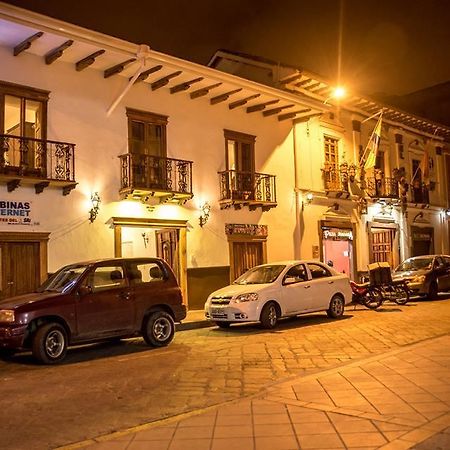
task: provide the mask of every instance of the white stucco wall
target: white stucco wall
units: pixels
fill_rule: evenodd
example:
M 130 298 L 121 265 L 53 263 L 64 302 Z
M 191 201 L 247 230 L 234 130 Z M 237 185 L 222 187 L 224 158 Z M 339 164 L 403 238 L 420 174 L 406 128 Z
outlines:
M 230 112 L 226 103 L 211 106 L 207 98 L 191 100 L 187 93 L 170 94 L 166 87 L 152 92 L 147 83 L 139 83 L 133 87 L 108 118 L 105 112 L 127 83 L 127 78 L 115 76 L 105 80 L 102 72 L 90 68 L 76 73 L 72 64 L 58 61 L 47 67 L 42 59 L 27 53 L 13 58 L 9 49 L 0 48 L 0 80 L 50 91 L 47 139 L 75 143 L 75 176 L 78 186 L 67 196 L 63 196 L 60 189 L 48 188 L 36 196 L 33 187 L 22 186 L 9 194 L 4 185 L 0 187 L 0 194 L 3 199 L 14 201 L 30 201 L 32 206 L 32 226 L 0 226 L 1 231 L 35 231 L 50 232 L 49 251 L 49 271 L 55 270 L 61 265 L 78 260 L 113 256 L 114 249 L 113 230 L 105 224 L 112 216 L 181 219 L 188 220 L 188 267 L 220 266 L 229 264 L 228 245 L 224 227 L 225 223 L 241 223 L 264 224 L 269 226 L 268 255 L 269 260 L 293 258 L 292 234 L 295 223 L 293 203 L 293 160 L 289 121 L 279 122 L 276 117 L 263 118 L 261 114 L 247 114 L 244 108 Z M 193 186 L 194 198 L 183 206 L 173 205 L 161 205 L 150 211 L 140 203 L 119 201 L 120 166 L 118 156 L 127 152 L 128 134 L 125 106 L 168 116 L 167 137 L 168 157 L 193 161 Z M 219 210 L 219 178 L 217 172 L 225 169 L 224 128 L 256 135 L 255 168 L 257 172 L 277 174 L 277 207 L 267 212 L 229 209 Z M 88 221 L 89 200 L 91 192 L 99 192 L 101 199 L 99 216 L 92 225 Z M 208 200 L 212 207 L 209 222 L 202 228 L 198 225 L 199 203 Z

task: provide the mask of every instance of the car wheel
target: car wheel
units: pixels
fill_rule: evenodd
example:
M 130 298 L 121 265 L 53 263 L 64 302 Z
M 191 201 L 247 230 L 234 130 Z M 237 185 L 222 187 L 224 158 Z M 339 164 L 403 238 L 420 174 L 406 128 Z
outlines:
M 344 306 L 345 306 L 343 298 L 337 295 L 336 295 L 334 296 L 333 296 L 330 302 L 327 312 L 328 317 L 337 319 L 338 318 L 342 317 L 344 312 Z
M 42 363 L 47 364 L 52 364 L 62 361 L 66 355 L 67 349 L 67 333 L 64 327 L 56 323 L 48 323 L 41 326 L 34 335 L 32 343 L 32 353 L 35 358 Z
M 229 328 L 231 324 L 230 322 L 229 322 L 218 321 L 214 323 L 220 328 L 224 328 L 222 329 Z
M 170 314 L 163 311 L 156 311 L 149 315 L 143 327 L 143 337 L 146 343 L 151 346 L 160 347 L 168 345 L 173 339 L 175 331 L 175 326 L 174 321 Z
M 275 303 L 271 302 L 264 306 L 261 313 L 260 320 L 261 323 L 263 328 L 268 329 L 273 329 L 277 325 L 278 317 L 278 312 Z
M 437 299 L 438 297 L 438 286 L 436 281 L 432 281 L 430 284 L 427 297 L 432 300 Z

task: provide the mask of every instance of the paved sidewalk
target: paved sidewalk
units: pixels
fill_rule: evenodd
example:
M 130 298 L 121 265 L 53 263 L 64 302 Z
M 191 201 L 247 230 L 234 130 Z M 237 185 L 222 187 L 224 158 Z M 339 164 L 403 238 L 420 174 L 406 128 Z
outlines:
M 341 367 L 302 377 L 295 377 L 271 386 L 256 396 L 134 428 L 64 448 L 88 448 L 92 450 L 223 450 L 356 449 L 402 449 L 433 450 L 450 448 L 450 336 L 447 335 L 355 362 Z

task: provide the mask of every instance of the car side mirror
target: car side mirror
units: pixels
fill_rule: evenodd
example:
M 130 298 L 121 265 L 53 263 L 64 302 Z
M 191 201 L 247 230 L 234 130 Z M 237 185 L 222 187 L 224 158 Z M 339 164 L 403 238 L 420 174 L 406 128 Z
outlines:
M 291 276 L 287 276 L 283 281 L 283 285 L 287 285 L 297 283 L 299 280 L 295 277 Z
M 93 290 L 91 286 L 81 286 L 78 291 L 79 295 L 82 296 L 83 296 L 94 293 L 93 292 Z

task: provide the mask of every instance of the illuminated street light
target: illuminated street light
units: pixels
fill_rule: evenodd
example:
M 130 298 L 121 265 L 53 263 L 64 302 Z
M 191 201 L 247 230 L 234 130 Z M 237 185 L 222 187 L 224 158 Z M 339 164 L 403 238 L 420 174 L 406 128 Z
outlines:
M 339 100 L 346 96 L 346 90 L 345 88 L 341 86 L 338 86 L 334 88 L 331 94 L 324 102 L 324 104 L 328 104 L 327 103 L 330 99 Z

